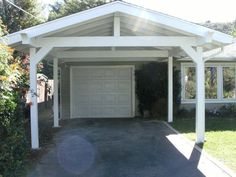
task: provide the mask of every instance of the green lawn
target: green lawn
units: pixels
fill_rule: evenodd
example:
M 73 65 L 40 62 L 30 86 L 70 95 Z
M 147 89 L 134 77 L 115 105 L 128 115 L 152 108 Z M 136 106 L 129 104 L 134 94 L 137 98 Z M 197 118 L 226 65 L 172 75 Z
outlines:
M 206 141 L 203 146 L 203 149 L 217 159 L 222 162 L 227 166 L 231 168 L 232 170 L 236 172 L 236 118 L 210 118 L 206 119 Z M 185 136 L 190 139 L 193 140 L 195 139 L 195 119 L 175 119 L 173 124 L 171 125 Z

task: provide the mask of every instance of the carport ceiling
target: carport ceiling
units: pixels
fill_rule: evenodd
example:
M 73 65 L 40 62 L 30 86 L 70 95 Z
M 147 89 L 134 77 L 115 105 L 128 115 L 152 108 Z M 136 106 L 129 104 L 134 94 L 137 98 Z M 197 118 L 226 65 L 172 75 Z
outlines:
M 177 36 L 181 35 L 186 36 L 191 36 L 191 34 L 187 34 L 186 32 L 173 30 L 169 30 L 164 27 L 157 24 L 153 22 L 147 20 L 122 13 L 113 13 L 108 15 L 100 17 L 93 19 L 81 24 L 79 24 L 69 29 L 66 29 L 62 31 L 56 33 L 52 35 L 49 36 L 52 37 L 59 37 L 80 36 L 113 36 L 113 24 L 114 16 L 119 16 L 120 18 L 120 26 L 121 36 L 136 36 L 140 35 L 147 36 Z

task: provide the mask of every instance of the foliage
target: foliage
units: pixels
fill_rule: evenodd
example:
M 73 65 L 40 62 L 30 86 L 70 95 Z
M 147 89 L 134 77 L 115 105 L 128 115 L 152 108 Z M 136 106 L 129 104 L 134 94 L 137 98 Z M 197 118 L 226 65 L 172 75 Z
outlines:
M 5 177 L 20 176 L 21 173 L 24 166 L 24 158 L 25 160 L 27 146 L 24 126 L 24 122 L 22 114 L 19 107 L 18 106 L 17 97 L 19 97 L 19 94 L 15 93 L 11 95 L 9 95 L 7 99 L 2 99 L 0 102 L 0 140 L 1 138 L 0 147 L 0 174 L 4 176 Z
M 209 66 L 205 67 L 205 98 L 208 99 L 217 99 L 217 92 L 218 88 L 217 79 L 217 70 L 221 69 L 214 66 Z M 223 84 L 223 98 L 234 98 L 235 96 L 235 84 L 236 80 L 235 75 L 235 67 L 222 66 L 223 78 L 222 76 Z M 195 99 L 196 95 L 196 76 L 195 67 L 184 67 L 184 86 L 184 99 Z
M 219 108 L 217 111 L 218 112 L 220 116 L 235 117 L 236 115 L 236 105 L 232 103 L 230 104 L 231 103 L 227 104 L 226 104 Z
M 234 98 L 235 94 L 235 67 L 224 67 L 223 70 L 223 97 L 226 98 Z
M 205 67 L 205 98 L 208 99 L 217 99 L 217 68 L 215 67 Z
M 9 33 L 11 33 L 30 27 L 41 23 L 45 21 L 42 16 L 41 14 L 42 10 L 42 6 L 36 1 L 38 0 L 20 0 L 14 1 L 14 4 L 28 12 L 34 16 L 36 17 L 33 17 L 20 10 L 7 2 L 6 0 L 2 0 L 1 2 L 0 0 L 0 16 L 2 19 L 3 23 L 7 28 Z
M 106 0 L 64 0 L 61 2 L 57 2 L 53 5 L 51 5 L 51 10 L 49 15 L 49 19 L 47 20 L 53 20 L 62 17 L 72 14 L 89 9 L 95 7 L 102 5 L 106 3 Z
M 227 34 L 232 35 L 232 33 L 234 29 L 234 23 L 229 22 L 227 23 L 213 23 L 209 21 L 207 21 L 204 23 L 199 25 L 202 25 L 208 28 L 212 28 L 211 29 L 219 31 Z
M 13 51 L 12 49 L 0 43 L 0 140 L 0 176 L 8 177 L 16 176 L 20 176 L 20 172 L 23 167 L 24 158 L 26 153 L 26 139 L 24 127 L 24 122 L 22 114 L 22 108 L 24 105 L 24 101 L 22 95 L 23 85 L 23 76 L 26 77 L 27 75 L 24 68 L 23 69 L 23 64 L 20 59 L 16 59 L 12 57 Z
M 233 23 L 233 27 L 232 36 L 236 37 L 236 19 Z
M 161 115 L 165 115 L 167 110 L 167 103 L 168 85 L 167 64 L 165 63 L 150 63 L 148 64 L 144 64 L 141 69 L 136 71 L 136 92 L 139 102 L 139 110 L 142 115 L 144 114 L 144 111 L 149 111 L 149 112 L 152 116 Z M 177 105 L 180 103 L 180 87 L 179 72 L 175 71 L 174 72 L 174 104 Z
M 184 73 L 185 75 L 184 74 L 185 86 L 185 96 L 184 94 L 185 99 L 195 99 L 196 95 L 196 84 L 195 86 L 196 81 L 196 77 L 195 74 L 196 76 L 195 68 L 193 67 L 185 67 Z
M 53 69 L 52 65 L 51 65 L 46 61 L 48 60 L 42 60 L 41 64 L 41 68 L 39 72 L 38 70 L 38 72 L 43 74 L 47 76 L 49 79 L 53 79 L 53 75 L 52 72 L 53 74 Z
M 235 38 L 236 34 L 236 19 L 234 22 L 222 23 L 213 23 L 209 21 L 206 21 L 205 23 L 199 24 L 204 26 L 212 29 L 215 30 L 231 35 L 233 35 Z
M 181 72 L 178 70 L 174 68 L 173 71 L 173 96 L 174 108 L 176 112 L 179 108 L 179 106 L 181 102 Z

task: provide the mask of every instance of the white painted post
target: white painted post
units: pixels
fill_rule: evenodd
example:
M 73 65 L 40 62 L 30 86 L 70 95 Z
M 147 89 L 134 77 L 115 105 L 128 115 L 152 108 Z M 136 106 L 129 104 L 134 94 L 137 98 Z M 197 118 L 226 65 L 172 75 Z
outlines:
M 196 64 L 196 119 L 195 129 L 196 133 L 196 143 L 203 143 L 205 139 L 205 69 L 203 55 L 202 47 L 197 47 L 196 51 L 195 49 L 194 49 L 189 45 L 181 45 L 182 49 L 191 57 Z
M 39 144 L 38 127 L 38 111 L 37 94 L 37 64 L 33 59 L 33 57 L 36 53 L 36 49 L 34 48 L 30 48 L 30 83 L 31 101 L 30 113 L 31 133 L 31 145 L 32 149 L 37 149 L 39 148 Z
M 205 69 L 204 62 L 202 54 L 202 49 L 201 47 L 197 47 L 197 54 L 198 58 L 196 64 L 196 143 L 203 143 L 205 139 L 205 98 Z
M 168 60 L 168 122 L 173 122 L 173 57 L 169 57 Z
M 58 107 L 59 109 L 58 98 L 58 59 L 56 58 L 54 58 L 53 65 L 53 72 L 54 88 L 53 86 L 54 90 L 53 103 L 54 123 L 53 127 L 59 127 L 59 112 L 57 111 L 59 111 Z

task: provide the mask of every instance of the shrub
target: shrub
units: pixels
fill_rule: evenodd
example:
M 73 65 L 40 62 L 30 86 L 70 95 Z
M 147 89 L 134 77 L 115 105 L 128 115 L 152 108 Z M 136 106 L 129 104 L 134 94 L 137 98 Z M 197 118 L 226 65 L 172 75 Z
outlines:
M 236 105 L 232 103 L 233 104 L 228 104 L 224 105 L 217 110 L 218 115 L 222 116 L 223 117 L 235 117 L 236 113 Z
M 136 71 L 136 92 L 139 102 L 139 111 L 143 116 L 145 111 L 148 111 L 150 114 L 150 116 L 159 116 L 157 115 L 163 116 L 167 114 L 168 92 L 168 72 L 167 63 L 156 63 L 158 62 L 154 63 L 144 64 L 141 69 Z M 173 86 L 174 92 L 174 107 L 177 108 L 180 102 L 180 84 L 179 71 L 174 70 L 174 74 L 173 72 L 174 78 L 174 88 Z
M 8 98 L 3 101 L 1 99 L 0 104 L 0 131 L 1 129 L 0 136 L 1 141 L 0 144 L 0 172 L 4 177 L 21 176 L 22 170 L 24 166 L 24 161 L 26 153 L 27 146 L 24 125 L 24 120 L 17 102 L 19 94 L 15 93 L 13 94 L 8 96 Z
M 0 141 L 0 176 L 6 177 L 10 177 L 21 176 L 21 173 L 24 166 L 24 161 L 26 153 L 26 140 L 23 117 L 21 113 L 22 107 L 24 103 L 23 98 L 20 91 L 22 89 L 21 86 L 24 81 L 22 80 L 23 74 L 23 70 L 21 66 L 20 60 L 12 58 L 13 51 L 12 49 L 0 43 Z M 1 21 L 0 24 L 1 27 Z

